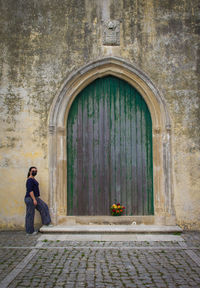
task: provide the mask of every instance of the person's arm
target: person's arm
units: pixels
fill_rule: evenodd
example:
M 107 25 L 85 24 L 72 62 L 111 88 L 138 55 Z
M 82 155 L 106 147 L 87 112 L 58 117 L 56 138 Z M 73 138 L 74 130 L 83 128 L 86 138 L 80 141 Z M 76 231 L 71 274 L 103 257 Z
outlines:
M 32 199 L 35 206 L 37 205 L 37 202 L 35 198 L 34 193 L 32 190 L 29 194 Z

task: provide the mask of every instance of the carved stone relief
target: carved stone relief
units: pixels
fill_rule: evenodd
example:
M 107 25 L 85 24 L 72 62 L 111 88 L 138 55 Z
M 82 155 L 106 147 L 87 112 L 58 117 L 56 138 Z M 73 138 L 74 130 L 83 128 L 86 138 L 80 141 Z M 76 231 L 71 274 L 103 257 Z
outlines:
M 120 44 L 120 22 L 116 20 L 107 20 L 103 22 L 103 45 L 110 46 L 119 46 Z

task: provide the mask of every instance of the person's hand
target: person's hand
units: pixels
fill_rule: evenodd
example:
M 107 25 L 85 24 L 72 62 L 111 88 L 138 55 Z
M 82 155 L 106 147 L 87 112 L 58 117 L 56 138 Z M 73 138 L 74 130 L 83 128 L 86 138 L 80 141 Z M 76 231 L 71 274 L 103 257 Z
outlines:
M 36 207 L 37 203 L 37 202 L 34 198 L 33 202 Z

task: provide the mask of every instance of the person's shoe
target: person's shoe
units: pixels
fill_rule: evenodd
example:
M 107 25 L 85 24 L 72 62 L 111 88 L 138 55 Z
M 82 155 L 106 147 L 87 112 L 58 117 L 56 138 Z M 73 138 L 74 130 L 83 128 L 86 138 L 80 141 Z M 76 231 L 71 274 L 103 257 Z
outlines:
M 45 227 L 53 227 L 53 223 L 52 225 L 51 223 L 47 225 L 42 225 Z
M 33 233 L 26 233 L 26 235 L 32 236 L 37 235 L 38 231 L 34 231 Z

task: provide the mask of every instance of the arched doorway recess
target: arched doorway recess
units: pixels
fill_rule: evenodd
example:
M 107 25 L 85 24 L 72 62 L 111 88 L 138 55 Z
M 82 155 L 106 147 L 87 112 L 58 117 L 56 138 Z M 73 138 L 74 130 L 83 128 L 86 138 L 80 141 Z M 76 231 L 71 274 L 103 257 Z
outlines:
M 149 109 L 152 121 L 153 175 L 154 207 L 154 223 L 170 225 L 175 224 L 175 220 L 173 202 L 172 178 L 171 147 L 170 143 L 171 139 L 171 129 L 170 120 L 165 103 L 157 89 L 148 77 L 142 72 L 130 64 L 121 59 L 114 57 L 110 57 L 96 61 L 85 66 L 69 76 L 64 85 L 61 91 L 54 100 L 51 108 L 49 120 L 49 165 L 50 209 L 54 223 L 59 223 L 67 214 L 67 178 L 66 131 L 66 125 L 70 109 L 73 102 L 77 95 L 87 86 L 95 80 L 110 75 L 116 77 L 125 81 L 137 90 L 143 98 Z

